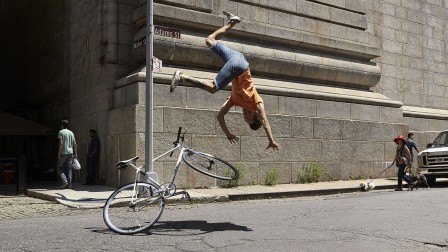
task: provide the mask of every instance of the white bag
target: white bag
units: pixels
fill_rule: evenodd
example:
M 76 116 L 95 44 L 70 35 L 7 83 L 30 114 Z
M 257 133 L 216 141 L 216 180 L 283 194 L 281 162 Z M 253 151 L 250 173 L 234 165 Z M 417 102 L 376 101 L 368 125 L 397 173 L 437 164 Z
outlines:
M 78 160 L 76 159 L 78 158 L 73 158 L 72 167 L 72 169 L 76 170 L 80 170 L 81 168 L 81 166 Z

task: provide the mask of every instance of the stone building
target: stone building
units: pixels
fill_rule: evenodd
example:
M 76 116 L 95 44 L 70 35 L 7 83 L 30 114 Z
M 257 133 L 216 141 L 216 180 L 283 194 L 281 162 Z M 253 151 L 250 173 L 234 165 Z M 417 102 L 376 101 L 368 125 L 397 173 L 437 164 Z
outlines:
M 180 30 L 180 38 L 156 35 L 154 39 L 154 55 L 163 61 L 162 70 L 154 73 L 154 156 L 171 147 L 179 125 L 187 131 L 186 143 L 193 148 L 222 157 L 244 170 L 243 184 L 264 184 L 266 172 L 276 169 L 280 173 L 279 183 L 295 183 L 299 173 L 312 163 L 318 163 L 325 179 L 345 179 L 366 177 L 379 173 L 393 157 L 395 145 L 391 139 L 409 131 L 416 132 L 416 141 L 423 149 L 445 125 L 448 114 L 448 94 L 446 90 L 448 33 L 448 0 L 295 0 L 270 1 L 258 0 L 157 0 L 154 5 L 154 22 L 157 26 Z M 1 28 L 4 39 L 0 40 L 2 67 L 0 71 L 2 78 L 0 110 L 26 118 L 57 130 L 57 122 L 64 118 L 70 118 L 72 128 L 78 138 L 80 153 L 87 148 L 89 128 L 97 129 L 102 144 L 97 182 L 114 186 L 129 181 L 133 175 L 132 171 L 118 172 L 113 166 L 118 160 L 140 155 L 139 164 L 144 162 L 145 116 L 145 48 L 141 43 L 145 35 L 146 7 L 144 0 L 98 0 L 64 1 L 46 0 L 32 1 L 1 1 Z M 242 16 L 243 20 L 223 40 L 225 44 L 243 53 L 249 61 L 257 89 L 263 97 L 275 139 L 282 147 L 281 151 L 264 150 L 268 143 L 263 130 L 253 131 L 245 124 L 240 109 L 236 108 L 225 117 L 230 130 L 241 138 L 237 144 L 229 144 L 216 121 L 217 112 L 230 93 L 227 89 L 212 95 L 192 86 L 181 85 L 170 95 L 168 85 L 175 69 L 180 68 L 193 77 L 213 79 L 222 62 L 204 45 L 204 37 L 227 22 L 223 10 Z M 198 187 L 214 185 L 214 181 L 205 178 L 182 166 L 177 181 L 179 187 Z M 165 158 L 154 166 L 160 181 L 168 181 L 175 158 Z M 47 139 L 50 156 L 53 152 L 51 138 Z M 45 165 L 52 166 L 49 156 Z M 392 169 L 387 176 L 394 175 Z

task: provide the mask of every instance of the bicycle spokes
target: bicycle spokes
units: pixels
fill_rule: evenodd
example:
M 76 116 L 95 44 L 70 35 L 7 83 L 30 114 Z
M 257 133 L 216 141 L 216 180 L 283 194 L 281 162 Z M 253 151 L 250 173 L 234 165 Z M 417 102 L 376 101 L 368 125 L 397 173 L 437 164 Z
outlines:
M 225 161 L 221 159 L 208 154 L 203 153 L 199 152 L 189 149 L 183 155 L 183 159 L 187 165 L 196 170 L 206 175 L 216 178 L 226 180 L 232 180 L 238 178 L 239 174 L 237 170 L 232 165 Z
M 198 155 L 193 155 L 193 153 L 191 152 L 189 152 L 189 156 L 191 159 L 191 160 L 195 162 L 200 166 L 210 171 L 211 170 L 213 169 L 213 164 L 214 166 L 215 162 L 207 157 L 208 156 Z M 196 158 L 199 157 L 201 158 Z
M 154 185 L 142 182 L 127 184 L 126 185 L 116 190 L 109 198 L 106 202 L 103 212 L 103 217 L 108 227 L 115 232 L 122 234 L 132 234 L 140 232 L 152 226 L 158 219 L 162 213 L 165 205 L 164 201 L 164 197 L 157 193 L 158 188 Z

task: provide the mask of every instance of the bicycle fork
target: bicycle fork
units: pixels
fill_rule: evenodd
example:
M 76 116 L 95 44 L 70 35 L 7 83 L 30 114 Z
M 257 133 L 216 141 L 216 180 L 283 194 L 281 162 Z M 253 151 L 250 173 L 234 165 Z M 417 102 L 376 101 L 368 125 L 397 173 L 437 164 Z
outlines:
M 137 184 L 140 179 L 140 175 L 144 175 L 146 179 L 153 183 L 153 184 L 158 186 L 158 188 L 151 186 L 149 188 L 149 193 L 152 199 L 155 195 L 160 195 L 160 197 L 167 198 L 178 195 L 182 195 L 189 200 L 191 200 L 190 195 L 184 190 L 177 192 L 176 187 L 174 183 L 175 178 L 180 167 L 180 163 L 181 161 L 182 155 L 179 155 L 174 172 L 173 173 L 170 182 L 165 185 L 163 184 L 161 185 L 156 181 L 140 170 L 136 170 L 136 174 L 134 183 L 134 187 L 133 194 L 131 200 L 130 206 L 135 205 L 135 202 L 139 199 L 138 195 Z M 185 148 L 181 148 L 181 154 L 183 154 Z
M 180 150 L 180 152 L 175 168 L 169 183 L 168 182 L 167 188 L 169 197 L 178 195 L 182 195 L 190 201 L 191 201 L 191 198 L 189 194 L 184 190 L 178 192 L 176 191 L 176 187 L 174 183 L 175 178 L 180 167 L 181 159 L 182 161 L 182 156 L 186 148 L 182 147 Z M 169 193 L 173 190 L 175 191 L 173 193 Z

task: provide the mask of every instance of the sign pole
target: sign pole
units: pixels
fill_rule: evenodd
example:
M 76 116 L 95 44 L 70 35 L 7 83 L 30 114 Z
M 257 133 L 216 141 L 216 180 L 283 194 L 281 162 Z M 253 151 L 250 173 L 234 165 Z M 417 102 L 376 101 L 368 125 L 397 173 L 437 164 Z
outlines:
M 145 172 L 149 173 L 150 177 L 157 180 L 156 174 L 153 171 L 153 34 L 154 30 L 153 23 L 153 0 L 147 0 L 147 18 L 146 41 L 146 114 L 145 137 Z

